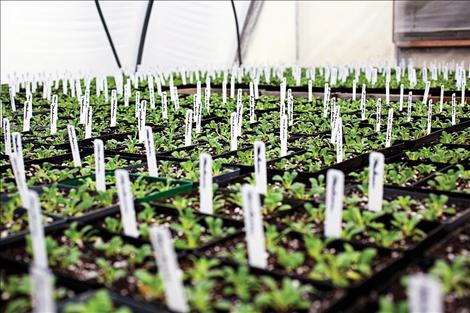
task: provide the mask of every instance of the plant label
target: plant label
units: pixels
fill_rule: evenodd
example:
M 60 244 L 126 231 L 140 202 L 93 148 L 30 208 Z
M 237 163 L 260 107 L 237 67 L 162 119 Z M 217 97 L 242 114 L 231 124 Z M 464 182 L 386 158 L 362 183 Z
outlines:
M 27 100 L 29 101 L 25 101 L 23 111 L 23 132 L 27 132 L 30 131 L 30 119 L 32 115 L 32 108 L 31 101 Z
M 242 185 L 242 194 L 244 218 L 249 265 L 260 268 L 266 268 L 268 255 L 266 251 L 265 242 L 265 235 L 264 233 L 262 216 L 261 212 L 260 197 L 255 187 L 247 184 Z
M 325 237 L 330 237 L 337 238 L 341 236 L 341 231 L 342 215 L 343 207 L 344 185 L 344 175 L 341 171 L 334 169 L 330 169 L 327 173 L 326 203 L 324 233 Z
M 135 93 L 135 117 L 138 118 L 138 114 L 140 106 L 140 93 L 141 92 L 137 91 Z
M 183 313 L 189 312 L 189 308 L 186 297 L 183 284 L 183 275 L 181 270 L 179 267 L 174 247 L 171 239 L 171 235 L 168 227 L 161 225 L 157 226 L 154 226 L 150 229 L 149 234 L 155 257 L 160 277 L 162 278 L 164 287 L 166 303 L 170 310 Z
M 41 268 L 48 268 L 47 252 L 46 247 L 44 233 L 44 229 L 42 223 L 42 217 L 40 209 L 40 203 L 38 194 L 34 191 L 28 189 L 27 196 L 27 200 L 25 206 L 28 212 L 28 218 L 30 234 L 31 234 L 33 253 L 33 264 Z
M 464 107 L 465 105 L 465 90 L 466 82 L 464 78 L 465 76 L 464 72 L 463 75 L 461 90 L 461 107 Z
M 443 294 L 441 284 L 437 279 L 429 275 L 423 274 L 416 274 L 409 277 L 409 282 L 408 291 L 409 297 L 408 301 L 410 310 L 411 313 L 421 313 L 425 312 L 442 313 L 444 312 L 443 303 Z
M 366 88 L 364 83 L 362 86 L 360 105 L 361 113 L 361 119 L 363 122 L 366 118 L 365 114 L 366 112 Z
M 69 141 L 71 150 L 74 164 L 75 167 L 81 167 L 81 161 L 79 149 L 77 140 L 76 133 L 74 126 L 70 125 L 67 126 Z
M 21 134 L 18 132 L 14 132 L 12 135 L 12 150 L 13 154 L 17 155 L 22 176 L 25 177 L 24 160 L 22 147 L 22 143 Z
M 323 110 L 323 115 L 325 118 L 327 117 L 329 101 L 329 90 L 328 83 L 325 83 L 324 88 Z
M 153 111 L 155 108 L 155 94 L 153 85 L 150 85 L 149 88 L 149 96 L 150 106 Z
M 11 108 L 13 112 L 16 112 L 15 95 L 15 93 L 13 89 L 13 88 L 10 88 L 10 100 Z
M 25 167 L 21 168 L 21 163 L 17 154 L 16 153 L 12 153 L 9 157 L 10 157 L 10 161 L 15 180 L 20 197 L 23 206 L 25 206 L 28 202 L 28 189 L 25 178 L 24 172 L 24 168 Z
M 388 79 L 386 82 L 386 100 L 385 102 L 387 106 L 390 104 L 390 82 Z
M 342 118 L 340 117 L 338 117 L 336 124 L 337 124 L 336 139 L 335 138 L 336 148 L 336 162 L 339 163 L 343 162 L 343 142 L 342 123 Z
M 408 98 L 407 115 L 407 122 L 411 122 L 412 103 L 412 94 L 411 90 L 408 94 Z
M 193 111 L 189 109 L 186 112 L 185 132 L 185 145 L 186 147 L 191 145 L 192 141 L 192 119 Z
M 258 78 L 255 78 L 254 81 L 254 95 L 255 99 L 258 99 L 259 97 L 259 85 L 258 87 L 259 83 Z
M 52 274 L 49 268 L 44 268 L 33 264 L 30 269 L 31 280 L 32 280 L 31 292 L 33 307 L 32 313 L 52 312 L 56 312 L 56 306 L 54 298 L 54 279 Z
M 224 80 L 222 84 L 222 103 L 225 104 L 227 103 L 227 82 L 224 78 Z
M 57 115 L 58 111 L 57 107 L 58 107 L 57 99 L 57 95 L 55 95 L 51 98 L 53 99 L 51 104 L 50 111 L 50 133 L 51 135 L 55 135 L 57 132 Z
M 452 94 L 451 103 L 451 124 L 454 125 L 456 124 L 456 97 L 455 93 Z
M 441 114 L 443 110 L 444 94 L 444 87 L 442 84 L 440 91 L 440 107 L 439 111 Z
M 373 152 L 369 154 L 369 168 L 368 187 L 368 209 L 377 212 L 382 210 L 383 195 L 384 173 L 384 154 L 377 152 Z
M 429 135 L 431 133 L 432 123 L 432 100 L 429 100 L 428 104 L 427 125 L 427 134 Z
M 96 190 L 100 192 L 106 190 L 105 177 L 105 169 L 104 152 L 104 148 L 103 141 L 100 139 L 95 139 L 94 142 L 94 152 L 95 170 Z
M 88 106 L 87 109 L 85 125 L 85 139 L 88 139 L 92 137 L 92 126 L 93 110 L 91 106 Z
M 267 182 L 266 159 L 266 150 L 264 142 L 260 141 L 254 141 L 254 161 L 255 177 L 256 189 L 259 194 L 267 194 Z
M 233 73 L 232 73 L 231 77 L 230 88 L 230 99 L 232 99 L 232 101 L 235 97 L 235 77 Z
M 200 205 L 200 209 L 202 213 L 209 214 L 213 214 L 213 205 L 212 201 L 213 195 L 212 186 L 213 182 L 212 163 L 212 159 L 210 155 L 206 153 L 202 153 L 200 156 L 199 168 L 200 172 L 199 183 Z
M 166 92 L 162 92 L 162 118 L 164 119 L 168 119 L 168 107 L 167 102 L 168 102 L 167 98 L 167 94 Z
M 116 127 L 117 123 L 117 99 L 116 90 L 112 90 L 111 105 L 111 118 L 110 127 Z
M 10 124 L 9 119 L 5 118 L 4 120 L 3 118 L 3 129 L 4 141 L 5 151 L 5 155 L 11 155 L 12 150 L 11 135 L 10 128 Z
M 356 99 L 356 89 L 357 81 L 355 80 L 353 80 L 352 85 L 352 100 L 355 101 Z
M 287 120 L 287 116 L 285 115 L 283 116 L 281 116 L 280 127 L 280 157 L 286 156 L 287 154 L 287 139 L 288 135 L 287 128 L 288 121 Z
M 139 236 L 139 232 L 137 226 L 136 215 L 134 206 L 134 202 L 129 175 L 127 171 L 122 169 L 115 170 L 116 185 L 118 193 L 119 202 L 121 215 L 121 219 L 123 226 L 125 235 L 137 238 Z
M 3 105 L 1 99 L 0 102 L 0 128 L 3 128 Z
M 236 112 L 232 112 L 230 118 L 230 122 L 231 126 L 230 131 L 231 129 L 231 143 L 230 148 L 231 146 L 231 151 L 234 151 L 238 149 L 237 131 L 237 114 Z
M 400 84 L 400 89 L 399 106 L 399 111 L 401 112 L 403 110 L 403 106 L 404 92 L 404 85 L 402 84 Z
M 156 158 L 153 134 L 152 129 L 150 126 L 146 126 L 145 129 L 145 145 L 147 161 L 147 165 L 149 173 L 149 175 L 154 177 L 158 177 L 158 172 Z
M 393 108 L 390 108 L 388 112 L 387 125 L 386 136 L 386 140 L 385 147 L 387 148 L 391 146 L 392 131 L 393 123 Z
M 378 98 L 376 104 L 376 132 L 380 132 L 381 126 L 381 109 L 382 107 L 381 98 Z
M 428 103 L 428 99 L 430 86 L 431 82 L 430 81 L 426 81 L 425 86 L 425 90 L 423 98 L 423 103 Z
M 241 100 L 240 101 L 238 106 L 237 104 L 237 112 L 236 110 L 237 116 L 236 124 L 237 126 L 236 130 L 237 132 L 237 136 L 241 136 L 242 129 L 243 111 L 243 105 Z M 240 92 L 239 92 L 240 94 L 242 93 Z M 241 96 L 240 98 L 241 99 Z
M 308 81 L 308 102 L 312 102 L 313 96 L 312 98 L 312 94 L 313 84 L 311 79 L 309 80 Z
M 250 124 L 255 123 L 255 97 L 250 95 L 250 103 L 249 110 L 250 120 Z

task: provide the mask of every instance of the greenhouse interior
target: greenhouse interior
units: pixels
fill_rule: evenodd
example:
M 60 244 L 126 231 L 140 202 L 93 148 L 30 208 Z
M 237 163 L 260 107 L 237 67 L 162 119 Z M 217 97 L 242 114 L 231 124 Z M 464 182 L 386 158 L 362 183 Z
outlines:
M 216 313 L 470 313 L 470 1 L 236 1 L 157 1 L 151 0 L 1 1 L 0 178 L 0 313 L 108 313 L 193 312 Z

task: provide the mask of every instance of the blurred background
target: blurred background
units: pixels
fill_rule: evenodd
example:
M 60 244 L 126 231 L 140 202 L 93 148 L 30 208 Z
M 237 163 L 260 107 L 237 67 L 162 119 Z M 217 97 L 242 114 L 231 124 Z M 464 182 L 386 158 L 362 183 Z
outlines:
M 424 62 L 457 60 L 470 64 L 470 1 L 232 1 L 103 1 L 98 2 L 122 67 L 132 71 L 138 62 L 144 67 L 157 67 L 163 69 L 203 66 L 229 67 L 239 62 L 235 11 L 237 16 L 241 60 L 244 65 L 282 64 L 287 65 L 373 63 L 389 62 L 393 64 L 403 58 L 412 58 L 418 66 Z M 114 72 L 118 67 L 97 9 L 96 1 L 1 1 L 1 77 L 4 82 L 8 73 L 15 72 L 63 71 L 80 72 L 86 71 L 101 72 Z M 146 15 L 148 22 L 146 36 L 141 44 Z M 141 45 L 141 61 L 137 62 Z

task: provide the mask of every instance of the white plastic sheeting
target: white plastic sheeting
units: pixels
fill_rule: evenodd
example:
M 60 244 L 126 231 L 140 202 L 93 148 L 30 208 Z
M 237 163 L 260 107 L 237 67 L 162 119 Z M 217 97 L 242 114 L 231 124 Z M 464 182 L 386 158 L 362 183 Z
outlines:
M 97 11 L 94 1 L 1 1 L 1 80 L 6 82 L 7 74 L 13 72 L 62 72 L 67 70 L 73 73 L 109 73 L 116 70 L 117 66 Z M 223 65 L 230 66 L 234 61 L 236 50 L 236 35 L 234 19 L 230 1 L 155 1 L 147 34 L 142 65 L 166 68 L 181 65 L 192 66 L 213 65 Z M 99 1 L 121 62 L 124 68 L 133 69 L 136 62 L 140 37 L 147 4 L 147 1 Z M 240 28 L 242 27 L 250 1 L 237 1 L 236 5 Z

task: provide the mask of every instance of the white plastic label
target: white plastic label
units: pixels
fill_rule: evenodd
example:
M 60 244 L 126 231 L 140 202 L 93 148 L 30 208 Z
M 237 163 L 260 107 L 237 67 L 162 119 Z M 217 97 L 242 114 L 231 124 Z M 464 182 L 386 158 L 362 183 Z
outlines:
M 192 142 L 192 117 L 193 111 L 189 109 L 186 111 L 185 134 L 185 146 L 190 146 Z
M 403 106 L 404 92 L 404 85 L 402 84 L 400 84 L 400 89 L 399 106 L 399 111 L 401 112 L 403 110 Z
M 155 148 L 152 129 L 150 126 L 146 126 L 145 129 L 145 145 L 147 161 L 147 165 L 149 173 L 149 175 L 154 177 L 158 177 L 158 172 L 156 159 Z
M 230 123 L 231 143 L 230 148 L 231 146 L 231 151 L 234 151 L 238 149 L 237 130 L 238 126 L 237 125 L 237 114 L 236 112 L 232 112 L 230 116 Z
M 53 100 L 51 104 L 50 111 L 50 133 L 51 135 L 55 135 L 57 132 L 57 118 L 58 110 L 57 95 L 54 95 L 52 98 Z
M 48 266 L 46 245 L 45 242 L 44 231 L 42 223 L 42 218 L 40 208 L 40 203 L 38 194 L 34 191 L 29 190 L 27 200 L 25 206 L 28 212 L 29 227 L 32 241 L 33 255 L 34 261 L 33 259 L 33 264 L 41 268 L 47 268 Z
M 430 86 L 431 82 L 430 81 L 426 81 L 425 88 L 425 90 L 423 98 L 423 103 L 428 103 L 428 99 Z
M 412 92 L 410 91 L 408 95 L 408 99 L 407 116 L 407 122 L 411 122 L 412 103 Z
M 168 103 L 167 96 L 166 92 L 163 92 L 162 95 L 162 118 L 164 119 L 168 119 L 168 108 L 167 101 Z
M 254 158 L 255 180 L 257 192 L 261 194 L 267 194 L 267 182 L 266 159 L 266 151 L 264 142 L 260 141 L 254 141 Z
M 224 80 L 222 86 L 222 103 L 225 104 L 227 103 L 227 82 L 228 81 Z
M 365 84 L 362 85 L 361 98 L 360 106 L 361 110 L 361 119 L 363 122 L 366 118 L 365 114 L 366 112 L 366 89 Z
M 439 111 L 441 114 L 443 110 L 444 94 L 444 87 L 442 84 L 440 92 L 440 107 Z
M 3 127 L 4 141 L 5 151 L 5 155 L 10 155 L 12 151 L 11 135 L 10 128 L 10 124 L 8 119 L 6 117 L 3 121 Z
M 382 106 L 381 103 L 381 99 L 379 98 L 376 103 L 376 131 L 379 132 L 381 127 L 381 110 Z
M 357 86 L 356 87 L 357 83 L 357 82 L 354 78 L 352 86 L 352 100 L 355 101 L 356 99 L 356 92 Z
M 10 161 L 15 180 L 17 187 L 23 206 L 27 205 L 28 199 L 28 189 L 25 178 L 24 171 L 24 167 L 22 170 L 20 163 L 21 163 L 17 154 L 13 153 L 10 156 Z
M 117 99 L 115 94 L 115 90 L 112 91 L 111 108 L 111 118 L 110 127 L 116 127 L 117 123 Z
M 242 193 L 244 217 L 248 257 L 249 265 L 260 268 L 266 268 L 268 255 L 266 251 L 265 242 L 265 237 L 262 218 L 260 202 L 260 196 L 254 187 L 246 184 L 242 186 Z
M 123 225 L 125 235 L 137 238 L 139 236 L 139 232 L 137 226 L 136 215 L 134 206 L 134 202 L 129 175 L 127 171 L 122 169 L 115 170 L 116 185 L 118 193 L 119 202 L 121 215 L 121 221 Z
M 429 100 L 428 105 L 427 123 L 427 134 L 429 134 L 431 133 L 432 123 L 432 100 Z
M 32 281 L 31 292 L 33 307 L 32 313 L 56 312 L 56 305 L 54 299 L 54 281 L 53 276 L 49 268 L 44 268 L 33 264 L 30 269 L 30 273 Z
M 337 163 L 341 163 L 343 160 L 343 142 L 342 123 L 342 118 L 340 117 L 337 118 L 336 126 L 337 128 L 336 133 L 336 137 L 335 141 L 336 145 L 336 161 Z
M 288 123 L 287 119 L 288 119 L 286 115 L 282 116 L 281 115 L 280 128 L 280 157 L 286 156 L 287 154 L 287 139 L 288 135 L 287 128 Z
M 386 137 L 385 147 L 387 148 L 391 146 L 392 131 L 393 123 L 393 108 L 390 108 L 388 112 L 387 124 Z
M 377 152 L 372 152 L 369 156 L 369 164 L 368 197 L 368 209 L 372 211 L 382 211 L 383 194 L 384 174 L 384 154 Z
M 251 95 L 250 96 L 250 103 L 249 108 L 250 124 L 255 123 L 255 97 Z
M 81 161 L 77 139 L 75 130 L 74 126 L 70 125 L 67 126 L 68 131 L 69 141 L 73 159 L 74 165 L 76 167 L 81 167 Z
M 85 139 L 88 139 L 92 137 L 92 125 L 93 111 L 91 106 L 89 106 L 87 112 L 86 116 L 85 129 Z
M 308 102 L 312 102 L 312 80 L 308 80 Z
M 408 288 L 410 313 L 421 313 L 425 312 L 440 313 L 444 313 L 442 288 L 440 282 L 434 277 L 424 274 L 416 274 L 409 277 L 409 284 Z
M 330 169 L 327 173 L 326 203 L 325 216 L 324 235 L 327 237 L 332 237 L 337 238 L 341 236 L 342 211 L 343 211 L 344 183 L 344 176 L 343 172 L 334 169 Z
M 178 264 L 176 255 L 172 241 L 170 232 L 166 226 L 160 225 L 158 226 L 154 226 L 150 229 L 149 234 L 157 264 L 160 277 L 162 278 L 165 292 L 166 305 L 173 311 L 184 313 L 189 312 L 189 308 L 186 297 L 182 280 L 183 276 Z
M 212 159 L 210 155 L 206 153 L 202 153 L 200 156 L 199 168 L 200 172 L 199 183 L 200 205 L 200 212 L 207 214 L 213 214 L 213 205 L 212 200 L 213 196 L 212 185 L 213 181 L 212 164 Z
M 95 170 L 96 190 L 99 191 L 105 191 L 106 189 L 105 178 L 105 171 L 104 152 L 104 148 L 103 141 L 100 139 L 95 139 L 94 142 L 94 150 Z
M 230 99 L 234 99 L 235 97 L 235 77 L 233 73 L 232 73 L 231 77 L 230 88 Z

